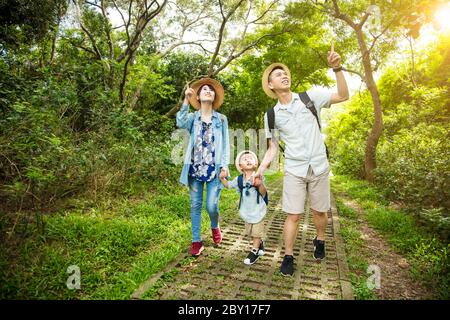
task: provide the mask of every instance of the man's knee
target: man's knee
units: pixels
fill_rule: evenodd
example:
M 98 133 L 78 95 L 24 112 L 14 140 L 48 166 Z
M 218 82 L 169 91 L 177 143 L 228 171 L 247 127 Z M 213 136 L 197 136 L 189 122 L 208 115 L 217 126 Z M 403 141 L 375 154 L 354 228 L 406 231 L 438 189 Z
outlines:
M 286 220 L 287 221 L 291 223 L 298 223 L 300 219 L 300 214 L 288 214 Z
M 327 212 L 323 212 L 315 210 L 311 208 L 311 211 L 313 215 L 316 215 L 321 217 L 325 215 Z

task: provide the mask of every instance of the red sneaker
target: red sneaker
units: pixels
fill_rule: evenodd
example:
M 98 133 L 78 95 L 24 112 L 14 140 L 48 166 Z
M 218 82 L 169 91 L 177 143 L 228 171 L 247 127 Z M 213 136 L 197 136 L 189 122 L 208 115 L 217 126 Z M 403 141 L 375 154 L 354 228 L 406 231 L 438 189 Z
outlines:
M 220 244 L 222 240 L 222 235 L 219 227 L 215 228 L 212 228 L 212 236 L 213 240 L 216 245 Z
M 199 256 L 204 249 L 203 243 L 201 241 L 199 242 L 192 242 L 191 253 L 192 256 Z

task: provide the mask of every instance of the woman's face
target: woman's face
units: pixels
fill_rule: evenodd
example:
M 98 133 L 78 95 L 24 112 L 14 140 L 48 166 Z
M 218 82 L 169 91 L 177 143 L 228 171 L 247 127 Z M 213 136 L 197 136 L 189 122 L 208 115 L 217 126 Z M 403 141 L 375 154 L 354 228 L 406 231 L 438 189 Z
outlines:
M 208 85 L 203 85 L 205 86 L 202 86 L 198 94 L 199 100 L 202 102 L 213 102 L 215 98 L 215 93 L 213 89 L 213 88 Z

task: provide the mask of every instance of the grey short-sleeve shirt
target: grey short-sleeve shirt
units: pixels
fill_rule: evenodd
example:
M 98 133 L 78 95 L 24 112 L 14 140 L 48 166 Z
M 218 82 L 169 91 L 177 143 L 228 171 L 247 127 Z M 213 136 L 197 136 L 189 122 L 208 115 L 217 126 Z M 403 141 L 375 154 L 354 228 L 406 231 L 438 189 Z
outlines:
M 280 140 L 285 143 L 285 171 L 299 177 L 306 177 L 310 165 L 316 175 L 323 173 L 329 167 L 324 141 L 315 117 L 306 107 L 301 101 L 297 93 L 292 93 L 293 98 L 290 104 L 284 106 L 278 101 L 274 108 L 275 116 L 275 129 L 279 131 Z M 330 107 L 331 95 L 331 91 L 319 90 L 309 90 L 307 93 L 314 104 L 320 121 L 320 113 L 321 109 Z M 266 138 L 272 138 L 268 125 L 267 112 L 264 116 L 264 122 Z

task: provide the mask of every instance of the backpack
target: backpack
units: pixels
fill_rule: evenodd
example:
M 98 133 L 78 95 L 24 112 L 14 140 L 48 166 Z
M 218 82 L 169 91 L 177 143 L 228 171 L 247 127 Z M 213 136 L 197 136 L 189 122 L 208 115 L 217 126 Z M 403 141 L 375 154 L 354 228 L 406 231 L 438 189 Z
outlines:
M 317 113 L 317 111 L 314 105 L 314 104 L 306 92 L 300 92 L 298 94 L 302 102 L 305 104 L 306 108 L 312 112 L 317 121 L 318 127 L 319 125 L 319 129 L 321 132 L 321 127 Z M 274 107 L 270 107 L 267 111 L 267 117 L 269 129 L 272 134 L 275 126 L 275 116 Z M 326 151 L 327 158 L 329 158 L 329 154 L 328 149 L 325 143 L 324 142 Z M 284 148 L 279 143 L 279 147 L 284 155 Z
M 238 181 L 237 179 L 239 189 L 240 191 L 239 207 L 238 207 L 240 210 L 242 199 L 242 192 L 244 188 L 243 181 L 243 174 L 242 174 L 238 176 Z M 263 198 L 262 196 L 259 192 L 257 188 L 253 186 L 251 186 L 251 187 L 256 189 L 258 194 L 257 199 L 257 204 L 259 204 L 259 199 L 261 196 L 266 204 L 267 206 L 268 204 L 268 192 L 266 192 L 266 194 Z

